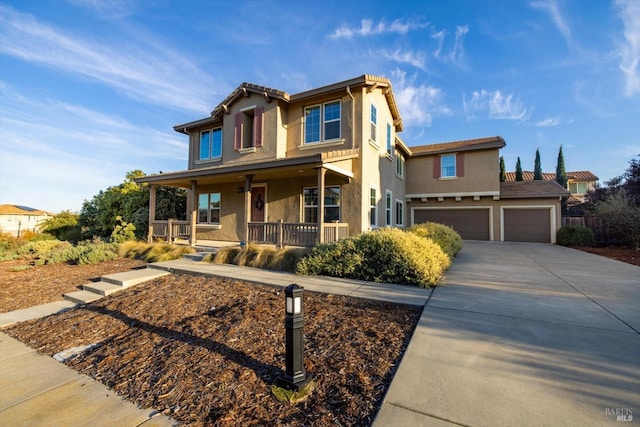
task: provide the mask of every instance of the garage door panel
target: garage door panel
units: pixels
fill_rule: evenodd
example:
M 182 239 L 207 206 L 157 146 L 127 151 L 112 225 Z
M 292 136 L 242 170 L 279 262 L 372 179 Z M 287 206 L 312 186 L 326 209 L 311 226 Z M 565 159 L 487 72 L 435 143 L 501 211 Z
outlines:
M 545 208 L 533 208 L 529 209 L 504 209 L 504 241 L 551 243 L 551 227 L 550 210 Z
M 430 210 L 414 210 L 414 224 L 418 224 L 428 222 L 434 222 L 444 224 L 449 226 L 459 233 L 463 239 L 474 240 L 490 240 L 489 221 L 489 209 L 438 209 Z

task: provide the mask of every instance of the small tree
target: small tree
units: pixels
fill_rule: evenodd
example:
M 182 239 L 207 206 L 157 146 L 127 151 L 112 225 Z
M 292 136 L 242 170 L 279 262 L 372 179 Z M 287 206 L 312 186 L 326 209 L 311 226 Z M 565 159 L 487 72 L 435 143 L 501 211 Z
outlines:
M 500 182 L 505 182 L 506 180 L 506 172 L 504 158 L 503 156 L 500 156 L 500 160 L 499 165 L 500 171 L 499 176 Z
M 68 210 L 60 213 L 43 221 L 39 224 L 41 231 L 53 235 L 56 239 L 76 242 L 80 240 L 81 234 L 80 226 L 78 224 L 78 219 L 79 215 Z
M 597 217 L 609 224 L 615 236 L 628 243 L 634 246 L 636 250 L 640 250 L 640 206 L 636 206 L 634 199 L 628 195 L 626 189 L 621 189 L 618 191 L 609 193 L 604 199 L 596 203 L 594 208 L 594 212 Z
M 534 175 L 533 179 L 536 180 L 541 180 L 543 179 L 542 172 L 541 162 L 539 150 L 538 148 L 536 151 L 534 169 Z
M 523 173 L 521 165 L 521 161 L 519 157 L 518 156 L 517 160 L 515 172 L 515 180 L 518 181 L 523 181 Z
M 555 180 L 564 188 L 567 188 L 567 183 L 568 179 L 565 168 L 565 164 L 563 154 L 562 145 L 560 147 L 557 160 L 556 171 L 556 176 Z

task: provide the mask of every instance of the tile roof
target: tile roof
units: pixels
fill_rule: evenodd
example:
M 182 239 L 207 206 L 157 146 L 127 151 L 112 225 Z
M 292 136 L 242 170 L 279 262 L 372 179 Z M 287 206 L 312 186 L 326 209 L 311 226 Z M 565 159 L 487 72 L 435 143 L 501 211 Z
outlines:
M 409 147 L 413 156 L 420 155 L 431 155 L 440 153 L 477 150 L 492 148 L 503 148 L 506 144 L 502 137 L 498 136 L 490 137 L 475 139 L 449 142 L 423 145 L 419 146 L 413 146 Z
M 589 171 L 571 171 L 567 173 L 568 179 L 578 181 L 597 181 L 599 178 Z M 534 174 L 532 171 L 523 171 L 523 181 L 532 181 Z M 505 172 L 506 182 L 515 181 L 515 172 Z M 555 180 L 556 174 L 554 173 L 547 173 L 543 172 L 543 180 Z
M 541 181 L 523 181 L 501 182 L 500 185 L 500 198 L 508 199 L 511 198 L 538 198 L 561 197 L 567 197 L 571 194 L 556 182 L 551 180 L 543 180 Z
M 0 205 L 0 214 L 7 215 L 30 215 L 35 216 L 52 215 L 45 211 L 32 208 L 25 206 L 6 204 L 2 204 L 4 205 Z

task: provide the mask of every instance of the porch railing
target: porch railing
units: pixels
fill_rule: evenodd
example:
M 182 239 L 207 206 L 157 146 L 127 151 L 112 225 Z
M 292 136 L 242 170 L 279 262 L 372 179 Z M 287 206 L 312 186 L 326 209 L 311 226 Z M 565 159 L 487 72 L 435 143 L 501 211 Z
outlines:
M 169 243 L 173 242 L 177 238 L 189 239 L 191 232 L 190 222 L 171 219 L 167 220 L 157 220 L 152 222 L 152 229 L 151 233 L 153 237 L 159 237 L 166 238 Z
M 286 223 L 282 221 L 276 222 L 255 222 L 249 223 L 249 241 L 265 244 L 273 244 L 281 247 L 286 245 L 293 246 L 301 246 L 310 247 L 316 245 L 318 234 L 318 225 L 315 223 Z M 348 223 L 337 223 L 323 224 L 324 242 L 330 243 L 348 236 Z

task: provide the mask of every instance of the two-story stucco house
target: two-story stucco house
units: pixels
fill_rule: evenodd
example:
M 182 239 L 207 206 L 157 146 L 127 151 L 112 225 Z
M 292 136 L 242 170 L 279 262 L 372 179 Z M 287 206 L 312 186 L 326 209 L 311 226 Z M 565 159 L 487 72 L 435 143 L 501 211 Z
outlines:
M 567 192 L 561 188 L 532 189 L 528 192 L 502 187 L 498 174 L 498 152 L 505 144 L 500 137 L 408 148 L 397 134 L 404 128 L 390 81 L 381 77 L 365 75 L 293 95 L 267 87 L 244 83 L 213 109 L 209 117 L 173 127 L 189 137 L 188 170 L 144 176 L 136 181 L 151 184 L 149 237 L 187 237 L 194 245 L 198 239 L 300 245 L 331 241 L 378 227 L 389 226 L 403 227 L 425 220 L 437 219 L 460 229 L 464 238 L 508 239 L 512 236 L 503 223 L 509 223 L 512 208 L 542 209 L 546 216 L 544 241 L 554 241 L 559 219 L 559 195 Z M 168 222 L 155 220 L 155 188 L 159 185 L 183 187 L 188 190 L 188 220 Z M 476 232 L 478 222 L 466 223 L 477 210 L 481 211 L 488 232 Z

